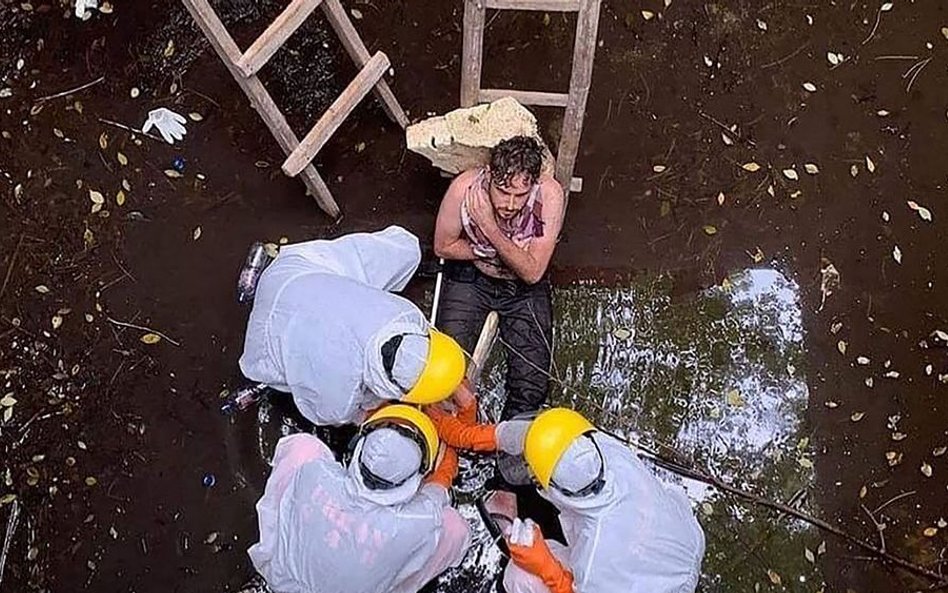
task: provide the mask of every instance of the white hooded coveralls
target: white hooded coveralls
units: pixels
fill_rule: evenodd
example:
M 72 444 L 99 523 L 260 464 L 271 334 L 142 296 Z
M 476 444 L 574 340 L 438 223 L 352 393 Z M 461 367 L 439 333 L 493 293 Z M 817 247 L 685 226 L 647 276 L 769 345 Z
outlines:
M 257 504 L 260 541 L 247 550 L 252 562 L 274 593 L 415 593 L 430 580 L 448 568 L 459 565 L 469 544 L 469 529 L 466 522 L 450 505 L 450 497 L 443 486 L 432 483 L 421 485 L 418 478 L 390 491 L 371 491 L 362 482 L 355 462 L 347 468 L 336 462 L 331 451 L 315 435 L 295 434 L 279 440 L 273 460 L 273 469 L 263 496 Z M 359 459 L 358 447 L 352 458 Z
M 567 497 L 553 487 L 540 493 L 560 511 L 559 517 L 568 546 L 548 541 L 552 552 L 574 576 L 574 593 L 693 593 L 697 587 L 705 545 L 704 534 L 693 513 L 688 499 L 680 488 L 663 484 L 646 467 L 632 449 L 609 436 L 596 432 L 592 436 L 602 453 L 605 469 L 605 487 L 598 494 L 580 498 Z M 511 562 L 505 572 L 504 583 L 508 593 L 548 593 L 547 587 L 536 577 L 524 571 Z
M 429 324 L 419 309 L 411 302 L 390 292 L 402 290 L 415 272 L 421 256 L 417 237 L 401 227 L 391 226 L 379 232 L 350 234 L 334 240 L 320 240 L 285 246 L 259 279 L 239 367 L 247 378 L 291 393 L 300 412 L 316 425 L 340 425 L 362 422 L 366 411 L 375 409 L 385 400 L 398 400 L 405 394 L 386 375 L 381 361 L 381 345 L 397 334 L 428 334 Z

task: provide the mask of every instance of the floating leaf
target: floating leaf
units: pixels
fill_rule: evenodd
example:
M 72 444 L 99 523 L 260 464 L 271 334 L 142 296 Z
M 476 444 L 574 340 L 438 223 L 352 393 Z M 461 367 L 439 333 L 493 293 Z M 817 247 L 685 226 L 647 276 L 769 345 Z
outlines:
M 0 496 L 0 505 L 5 505 L 14 502 L 18 497 L 14 494 L 11 493 Z
M 107 149 L 108 145 L 108 137 L 107 133 L 103 132 L 99 137 L 99 144 L 101 149 L 103 150 Z
M 878 110 L 876 114 L 880 117 L 887 117 L 891 113 L 887 110 L 882 109 L 884 110 Z
M 613 331 L 613 335 L 616 339 L 623 340 L 627 340 L 632 336 L 632 332 L 628 329 L 624 328 L 618 328 Z
M 898 442 L 903 440 L 909 436 L 904 433 L 898 432 L 893 432 L 891 436 L 892 440 Z
M 948 451 L 948 447 L 942 446 L 941 446 L 934 449 L 933 448 L 932 455 L 935 457 L 939 457 L 943 455 Z
M 797 461 L 800 466 L 807 469 L 812 469 L 814 466 L 813 461 L 808 458 L 804 457 L 800 457 Z
M 140 95 L 140 91 L 137 87 L 133 87 L 130 91 L 130 95 L 133 99 L 138 97 Z
M 827 52 L 827 58 L 830 63 L 835 66 L 839 64 L 840 62 L 839 58 L 837 54 L 833 52 Z
M 123 190 L 119 190 L 116 195 L 116 204 L 119 206 L 125 205 L 124 204 L 126 200 L 126 195 L 124 191 Z
M 173 56 L 175 49 L 174 39 L 170 39 L 166 45 L 163 51 L 163 56 L 167 58 Z
M 199 226 L 193 230 L 192 237 L 194 241 L 196 241 L 201 237 L 202 231 L 201 227 Z
M 717 197 L 717 202 L 719 206 L 723 206 L 725 202 L 725 194 L 722 192 L 720 192 Z
M 859 495 L 858 495 L 860 499 L 864 499 L 866 496 L 868 492 L 866 485 L 862 485 L 859 492 Z
M 782 172 L 784 176 L 788 179 L 795 181 L 799 179 L 798 173 L 793 169 L 784 169 Z
M 733 407 L 742 407 L 745 405 L 745 401 L 740 394 L 739 390 L 735 389 L 731 389 L 731 390 L 727 392 L 726 397 L 727 404 Z
M 105 201 L 103 194 L 97 191 L 89 189 L 89 194 L 90 200 L 95 204 L 102 205 Z
M 655 173 L 660 173 L 664 172 L 667 168 L 665 165 L 654 165 L 652 168 Z
M 721 136 L 723 141 L 725 145 L 729 146 L 733 145 L 733 141 L 727 133 L 722 132 Z
M 942 27 L 941 30 L 942 35 L 948 40 L 948 27 Z
M 97 480 L 94 476 L 90 476 L 85 478 L 85 484 L 88 486 L 94 486 L 97 484 Z
M 850 169 L 850 173 L 853 178 L 857 177 L 859 170 L 857 165 L 853 164 Z
M 703 231 L 709 236 L 714 235 L 718 232 L 716 227 L 712 225 L 706 225 L 703 227 Z
M 865 158 L 866 166 L 869 173 L 874 173 L 876 168 L 875 164 L 869 156 L 867 155 Z
M 893 3 L 891 2 L 886 2 L 881 6 L 880 11 L 882 12 L 886 12 L 891 11 L 893 7 Z
M 203 116 L 199 113 L 195 112 L 192 112 L 188 114 L 188 116 L 192 121 L 199 122 L 203 120 Z
M 908 201 L 907 204 L 909 208 L 917 213 L 919 217 L 926 221 L 931 222 L 933 217 L 929 209 L 913 201 Z
M 840 353 L 841 354 L 845 355 L 847 350 L 848 345 L 846 341 L 840 340 L 837 344 L 837 349 Z
M 850 418 L 852 422 L 858 422 L 862 420 L 865 414 L 862 412 L 854 412 L 851 416 Z
M 142 335 L 140 339 L 141 342 L 147 344 L 152 345 L 150 344 L 155 344 L 161 341 L 161 336 L 154 333 L 147 333 Z
M 892 253 L 893 259 L 899 264 L 903 263 L 902 262 L 902 253 L 899 247 L 896 245 L 893 249 Z
M 131 191 L 131 187 L 130 184 L 127 179 L 123 179 L 121 183 L 122 187 L 125 191 Z
M 815 556 L 813 552 L 808 548 L 805 547 L 804 554 L 805 557 L 808 562 L 813 563 L 815 562 Z
M 811 175 L 815 175 L 819 173 L 819 169 L 817 165 L 813 163 L 807 163 L 803 166 L 806 172 Z
M 652 19 L 655 15 L 655 13 L 651 11 L 647 10 L 642 10 L 641 13 L 642 17 L 647 21 Z
M 127 166 L 128 162 L 128 160 L 126 156 L 121 152 L 117 152 L 117 159 L 120 165 L 125 166 Z
M 55 330 L 59 328 L 62 325 L 63 319 L 60 315 L 57 314 L 52 317 L 51 322 L 52 328 Z
M 938 528 L 936 527 L 928 527 L 923 532 L 923 536 L 931 538 L 938 534 Z
M 749 162 L 742 165 L 743 169 L 749 172 L 754 172 L 759 171 L 761 167 L 758 163 L 754 162 Z
M 920 469 L 921 473 L 927 477 L 931 477 L 933 472 L 931 465 L 926 462 L 922 462 Z
M 767 569 L 767 574 L 769 579 L 773 584 L 778 586 L 782 584 L 782 580 L 779 574 L 771 569 Z
M 19 401 L 15 399 L 12 394 L 6 394 L 0 401 L 0 407 L 12 407 Z
M 40 284 L 34 287 L 34 290 L 39 293 L 43 294 L 47 294 L 50 292 L 49 288 L 45 285 Z
M 360 20 L 363 18 L 363 14 L 359 9 L 353 8 L 350 11 L 352 15 L 356 20 Z
M 757 19 L 756 22 L 758 28 L 763 31 L 767 31 L 768 30 L 768 26 L 766 22 L 760 19 Z
M 866 365 L 870 364 L 870 359 L 864 356 L 858 356 L 856 360 L 857 364 L 862 365 Z
M 167 169 L 163 171 L 166 176 L 170 178 L 180 178 L 182 177 L 181 173 L 173 169 Z
M 821 541 L 821 542 L 817 549 L 817 555 L 822 555 L 826 553 L 826 545 L 825 541 Z
M 807 91 L 813 93 L 811 92 L 816 92 L 817 88 L 813 83 L 809 82 L 805 82 L 802 86 Z

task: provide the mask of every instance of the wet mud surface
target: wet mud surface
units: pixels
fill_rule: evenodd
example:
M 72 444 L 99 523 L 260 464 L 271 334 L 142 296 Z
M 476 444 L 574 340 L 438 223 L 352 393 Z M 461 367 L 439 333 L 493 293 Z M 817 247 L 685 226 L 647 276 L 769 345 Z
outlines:
M 878 546 L 880 528 L 888 550 L 939 573 L 945 550 L 948 359 L 941 331 L 948 331 L 944 229 L 948 189 L 948 5 L 937 2 L 799 4 L 746 1 L 625 4 L 609 0 L 603 2 L 599 47 L 577 170 L 586 188 L 571 197 L 565 230 L 553 264 L 557 326 L 553 399 L 583 408 L 602 424 L 651 444 L 666 444 L 731 484 L 806 511 Z M 267 474 L 260 429 L 283 430 L 248 413 L 230 422 L 217 412 L 220 391 L 241 381 L 237 368 L 247 311 L 235 303 L 236 274 L 251 241 L 297 241 L 400 223 L 430 242 L 434 214 L 447 182 L 422 159 L 404 152 L 402 136 L 371 100 L 361 105 L 316 159 L 346 216 L 339 225 L 325 219 L 298 181 L 282 176 L 278 147 L 178 2 L 119 3 L 83 23 L 57 2 L 1 0 L 0 22 L 0 470 L 0 591 L 236 591 L 253 575 L 245 551 L 257 536 L 253 508 Z M 704 591 L 922 591 L 930 585 L 798 520 L 746 505 L 696 484 L 685 483 L 709 538 Z M 457 106 L 461 11 L 460 2 L 347 3 L 370 49 L 387 51 L 394 66 L 393 88 L 413 120 Z M 485 40 L 485 85 L 552 90 L 566 88 L 573 21 L 559 14 L 491 13 Z M 304 133 L 356 71 L 317 16 L 262 73 L 298 133 Z M 159 105 L 193 115 L 184 144 L 174 148 L 101 120 L 137 127 Z M 242 48 L 281 10 L 282 2 L 216 2 Z M 495 564 L 490 547 L 476 546 L 447 590 L 480 590 Z M 540 109 L 541 132 L 555 143 L 558 113 Z M 408 291 L 420 303 L 431 302 L 431 281 L 420 278 Z M 499 397 L 500 369 L 487 378 L 491 401 Z M 181 177 L 166 176 L 176 155 L 187 161 Z M 100 79 L 74 95 L 40 99 Z

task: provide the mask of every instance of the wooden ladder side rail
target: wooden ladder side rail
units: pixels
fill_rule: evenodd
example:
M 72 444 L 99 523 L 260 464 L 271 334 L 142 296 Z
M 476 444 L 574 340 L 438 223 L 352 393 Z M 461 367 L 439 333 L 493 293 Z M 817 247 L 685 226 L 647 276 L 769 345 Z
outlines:
M 478 104 L 480 100 L 482 71 L 483 48 L 486 8 L 483 0 L 464 0 L 463 30 L 461 73 L 460 104 L 462 108 L 472 107 Z
M 556 163 L 556 178 L 568 195 L 574 181 L 573 174 L 583 128 L 586 106 L 591 83 L 593 66 L 596 49 L 601 0 L 581 0 L 582 6 L 578 14 L 575 36 L 569 97 L 565 112 Z
M 286 42 L 312 13 L 317 9 L 322 0 L 293 0 L 284 10 L 251 45 L 243 54 L 237 62 L 237 68 L 245 77 L 254 76 Z
M 310 131 L 288 157 L 282 167 L 285 174 L 295 176 L 305 168 L 355 108 L 376 85 L 390 66 L 389 58 L 382 52 L 377 52 L 365 65 L 359 73 L 319 119 Z
M 299 141 L 266 89 L 256 76 L 244 77 L 236 65 L 241 56 L 240 50 L 207 0 L 182 0 L 185 6 L 247 97 L 271 132 L 285 154 L 289 155 L 298 147 Z M 309 164 L 301 171 L 301 177 L 319 206 L 334 219 L 339 219 L 340 210 L 328 187 L 313 165 Z
M 339 0 L 323 0 L 322 9 L 327 19 L 349 55 L 359 69 L 363 69 L 371 58 L 369 52 Z M 388 83 L 383 79 L 379 79 L 372 90 L 379 100 L 386 114 L 404 130 L 409 124 L 409 119 L 395 97 Z

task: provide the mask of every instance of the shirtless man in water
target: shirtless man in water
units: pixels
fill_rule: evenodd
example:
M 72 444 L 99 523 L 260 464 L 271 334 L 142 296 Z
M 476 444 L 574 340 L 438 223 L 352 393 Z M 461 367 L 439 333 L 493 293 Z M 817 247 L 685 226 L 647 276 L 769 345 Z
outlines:
M 534 138 L 519 136 L 502 142 L 492 149 L 488 166 L 463 172 L 451 184 L 442 201 L 436 222 L 434 248 L 437 255 L 447 260 L 439 316 L 439 328 L 472 352 L 487 314 L 491 311 L 498 311 L 500 336 L 512 351 L 507 353 L 506 398 L 501 419 L 508 419 L 523 412 L 537 410 L 546 401 L 552 350 L 552 320 L 551 291 L 546 272 L 563 223 L 564 197 L 562 187 L 551 176 L 541 175 L 542 147 Z

